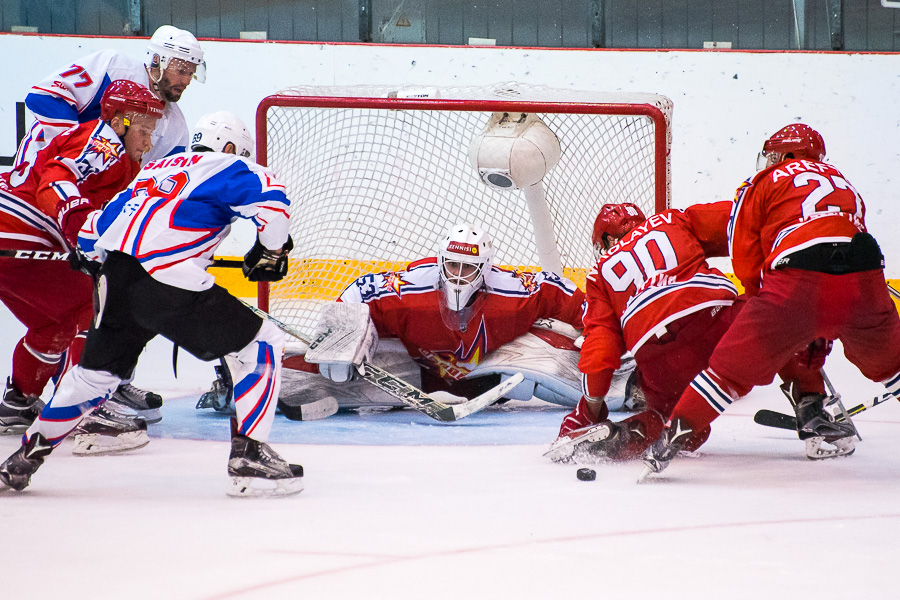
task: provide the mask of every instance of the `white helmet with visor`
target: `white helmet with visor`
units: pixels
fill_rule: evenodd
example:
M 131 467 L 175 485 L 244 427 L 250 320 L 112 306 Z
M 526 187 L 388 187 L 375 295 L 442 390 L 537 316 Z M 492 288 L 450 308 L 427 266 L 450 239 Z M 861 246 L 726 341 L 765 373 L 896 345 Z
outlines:
M 447 326 L 454 330 L 465 331 L 473 317 L 480 312 L 486 297 L 485 290 L 485 276 L 490 270 L 493 264 L 494 252 L 491 236 L 481 228 L 469 223 L 462 223 L 452 226 L 440 244 L 439 252 L 441 303 L 441 316 Z

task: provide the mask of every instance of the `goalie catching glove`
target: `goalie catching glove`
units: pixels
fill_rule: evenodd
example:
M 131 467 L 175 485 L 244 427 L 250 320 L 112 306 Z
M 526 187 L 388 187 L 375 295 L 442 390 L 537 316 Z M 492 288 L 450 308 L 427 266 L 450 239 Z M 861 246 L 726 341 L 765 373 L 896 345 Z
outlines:
M 370 317 L 368 305 L 359 303 L 330 302 L 321 307 L 314 340 L 305 356 L 307 362 L 318 364 L 320 374 L 335 382 L 340 383 L 352 380 L 354 367 L 362 372 L 363 363 L 371 360 L 377 347 L 378 335 L 375 327 Z
M 258 237 L 254 245 L 249 252 L 245 255 L 242 270 L 245 277 L 250 281 L 280 281 L 288 272 L 288 254 L 293 248 L 293 240 L 289 235 L 287 240 L 279 251 L 269 249 L 262 245 Z

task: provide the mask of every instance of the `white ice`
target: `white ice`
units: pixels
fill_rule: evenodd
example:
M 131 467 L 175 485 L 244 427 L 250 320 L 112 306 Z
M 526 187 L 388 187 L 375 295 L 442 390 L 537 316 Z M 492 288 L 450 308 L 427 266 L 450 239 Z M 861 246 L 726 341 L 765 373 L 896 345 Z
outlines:
M 24 493 L 0 492 L 0 545 L 4 575 L 0 597 L 127 599 L 323 598 L 410 599 L 507 598 L 521 600 L 580 596 L 602 598 L 896 598 L 896 582 L 891 570 L 900 554 L 900 459 L 896 437 L 900 429 L 900 406 L 891 401 L 855 417 L 863 440 L 852 457 L 809 462 L 795 434 L 756 426 L 750 418 L 758 408 L 789 409 L 774 385 L 757 390 L 714 423 L 713 435 L 698 458 L 679 459 L 655 482 L 637 486 L 640 464 L 598 465 L 596 482 L 577 481 L 574 466 L 553 465 L 541 457 L 566 411 L 536 407 L 494 408 L 454 425 L 440 425 L 413 411 L 340 415 L 318 422 L 296 423 L 277 416 L 272 444 L 287 458 L 306 467 L 305 492 L 289 498 L 243 500 L 226 497 L 227 419 L 194 410 L 193 403 L 212 377 L 212 369 L 181 353 L 178 380 L 171 377 L 171 345 L 155 341 L 142 359 L 136 383 L 164 392 L 164 421 L 151 427 L 152 443 L 140 451 L 116 456 L 80 458 L 70 455 L 67 441 L 50 456 Z M 845 361 L 837 347 L 827 368 L 848 406 L 880 393 L 880 386 L 866 381 Z M 6 365 L 22 329 L 8 313 L 0 310 L 0 365 Z M 17 437 L 0 437 L 0 456 L 5 457 L 19 445 Z

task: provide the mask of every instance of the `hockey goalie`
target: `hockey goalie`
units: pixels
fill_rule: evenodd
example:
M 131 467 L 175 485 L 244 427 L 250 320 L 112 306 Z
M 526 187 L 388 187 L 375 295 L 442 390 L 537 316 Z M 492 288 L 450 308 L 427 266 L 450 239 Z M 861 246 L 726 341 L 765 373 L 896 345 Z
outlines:
M 452 226 L 439 244 L 437 256 L 413 261 L 405 271 L 366 274 L 349 285 L 336 302 L 323 304 L 313 346 L 305 355 L 287 356 L 279 407 L 289 419 L 308 420 L 326 417 L 343 408 L 403 406 L 399 401 L 355 376 L 367 361 L 386 369 L 447 404 L 473 398 L 518 371 L 526 378 L 506 395 L 507 400 L 539 400 L 572 407 L 582 397 L 578 342 L 584 295 L 572 282 L 552 272 L 528 272 L 494 266 L 494 249 L 490 234 L 469 222 Z M 626 362 L 617 373 L 608 399 L 613 408 L 621 408 L 625 400 L 625 386 L 634 363 Z M 227 384 L 224 393 L 208 392 L 197 405 L 228 410 Z

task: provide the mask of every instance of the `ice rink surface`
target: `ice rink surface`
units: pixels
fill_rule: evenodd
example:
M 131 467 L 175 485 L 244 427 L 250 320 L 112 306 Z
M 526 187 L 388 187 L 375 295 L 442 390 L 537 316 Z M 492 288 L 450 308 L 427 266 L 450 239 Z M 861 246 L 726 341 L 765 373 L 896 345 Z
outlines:
M 759 407 L 790 410 L 774 386 L 757 390 L 714 423 L 713 435 L 698 457 L 678 459 L 658 480 L 638 486 L 639 463 L 598 465 L 596 482 L 577 481 L 574 466 L 553 465 L 542 457 L 566 410 L 527 404 L 492 408 L 452 425 L 442 425 L 410 410 L 340 414 L 322 421 L 299 423 L 276 417 L 272 440 L 277 451 L 306 468 L 305 492 L 283 499 L 233 499 L 226 496 L 227 417 L 193 409 L 200 392 L 212 380 L 212 368 L 181 354 L 178 380 L 171 378 L 171 344 L 154 342 L 142 359 L 136 383 L 164 393 L 163 421 L 151 427 L 152 444 L 128 455 L 83 458 L 70 455 L 70 441 L 58 448 L 23 493 L 0 492 L 0 538 L 5 576 L 0 597 L 211 600 L 231 598 L 540 599 L 581 595 L 600 598 L 897 598 L 893 566 L 900 551 L 900 458 L 900 405 L 889 401 L 855 418 L 863 440 L 852 457 L 811 463 L 795 434 L 754 425 L 752 415 Z M 848 406 L 880 393 L 880 386 L 865 381 L 843 358 L 838 345 L 827 368 Z M 20 328 L 5 311 L 0 362 L 5 368 Z M 18 446 L 17 437 L 0 437 L 0 453 L 4 458 Z

